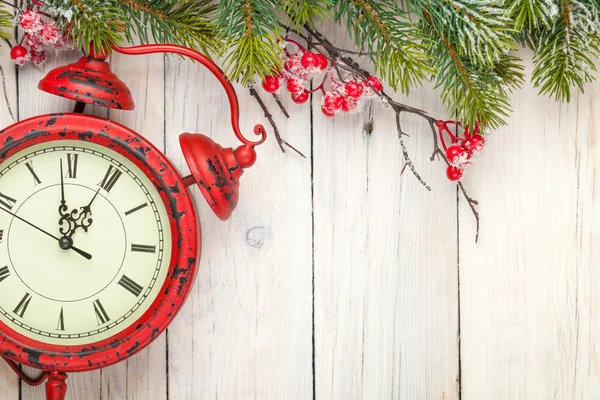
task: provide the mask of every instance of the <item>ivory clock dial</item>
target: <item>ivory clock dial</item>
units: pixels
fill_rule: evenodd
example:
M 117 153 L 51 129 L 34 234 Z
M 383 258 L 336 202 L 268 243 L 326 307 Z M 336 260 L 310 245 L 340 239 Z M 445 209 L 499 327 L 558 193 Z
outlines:
M 72 236 L 74 246 L 90 254 L 92 258 L 88 260 L 71 249 L 61 249 L 58 241 L 0 209 L 0 320 L 14 330 L 35 340 L 50 344 L 77 345 L 92 343 L 108 338 L 127 328 L 146 312 L 159 293 L 167 275 L 171 254 L 171 234 L 168 214 L 158 192 L 143 172 L 129 160 L 114 151 L 96 144 L 80 141 L 53 141 L 30 147 L 14 155 L 0 165 L 0 207 L 59 238 L 63 236 L 59 230 L 59 207 L 61 203 L 60 164 L 62 159 L 65 199 L 69 211 L 88 205 L 97 192 L 91 207 L 92 223 L 87 232 L 79 227 Z

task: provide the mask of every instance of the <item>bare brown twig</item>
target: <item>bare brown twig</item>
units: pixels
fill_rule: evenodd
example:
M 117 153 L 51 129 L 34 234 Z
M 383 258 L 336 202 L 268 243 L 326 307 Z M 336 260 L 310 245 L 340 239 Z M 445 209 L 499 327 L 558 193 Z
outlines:
M 284 146 L 286 146 L 304 158 L 307 157 L 301 152 L 282 138 L 276 124 L 273 119 L 272 115 L 268 110 L 265 104 L 260 97 L 256 90 L 252 86 L 249 89 L 250 94 L 255 98 L 262 109 L 266 117 L 273 129 L 273 131 L 279 146 L 282 152 L 286 152 Z

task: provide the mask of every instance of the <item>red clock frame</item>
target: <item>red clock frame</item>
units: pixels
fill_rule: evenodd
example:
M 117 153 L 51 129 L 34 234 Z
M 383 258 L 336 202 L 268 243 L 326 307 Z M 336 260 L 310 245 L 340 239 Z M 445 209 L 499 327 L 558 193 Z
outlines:
M 183 305 L 194 282 L 200 253 L 201 234 L 192 200 L 181 176 L 167 158 L 147 140 L 128 128 L 109 120 L 82 114 L 51 114 L 34 117 L 15 124 L 0 132 L 0 164 L 17 152 L 39 143 L 54 141 L 72 140 L 96 143 L 124 156 L 135 164 L 147 176 L 157 189 L 167 209 L 172 235 L 172 253 L 167 278 L 159 294 L 146 313 L 133 324 L 111 338 L 83 346 L 65 346 L 45 344 L 22 335 L 0 322 L 0 355 L 11 360 L 56 374 L 91 370 L 109 366 L 133 355 L 148 345 L 164 331 Z

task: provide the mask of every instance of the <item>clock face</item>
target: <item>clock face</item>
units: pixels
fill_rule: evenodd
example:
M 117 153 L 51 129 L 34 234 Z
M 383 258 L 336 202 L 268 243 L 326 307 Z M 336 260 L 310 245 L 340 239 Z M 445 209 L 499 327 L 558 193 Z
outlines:
M 15 154 L 0 164 L 0 321 L 19 333 L 39 342 L 68 346 L 94 343 L 117 334 L 131 325 L 147 311 L 158 295 L 168 273 L 172 249 L 170 225 L 166 208 L 156 188 L 141 170 L 125 157 L 105 147 L 91 142 L 58 140 L 32 146 Z

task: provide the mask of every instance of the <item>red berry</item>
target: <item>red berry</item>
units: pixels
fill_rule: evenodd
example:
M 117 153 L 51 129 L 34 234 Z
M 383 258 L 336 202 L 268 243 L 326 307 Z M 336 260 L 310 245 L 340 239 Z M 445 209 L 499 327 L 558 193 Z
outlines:
M 301 59 L 301 63 L 304 68 L 308 70 L 314 70 L 319 68 L 320 66 L 320 61 L 315 53 L 311 52 L 308 52 L 304 53 Z
M 328 109 L 335 111 L 337 111 L 341 109 L 342 105 L 342 98 L 338 93 L 331 91 L 327 91 L 329 92 L 326 92 L 323 98 L 323 106 Z
M 349 97 L 358 98 L 362 95 L 363 91 L 363 86 L 358 83 L 354 81 L 350 81 L 345 85 L 345 89 L 346 93 Z
M 309 97 L 309 92 L 306 90 L 301 91 L 303 92 L 297 93 L 292 93 L 291 97 L 294 102 L 298 104 L 302 104 L 306 102 L 307 101 Z
M 279 77 L 271 76 L 265 76 L 264 81 L 263 79 L 262 85 L 265 91 L 269 93 L 274 93 L 280 88 Z
M 357 102 L 355 98 L 351 97 L 342 97 L 341 100 L 341 110 L 345 112 L 351 112 L 355 110 L 357 106 Z
M 24 58 L 27 57 L 28 53 L 27 49 L 23 46 L 22 45 L 18 45 L 13 47 L 10 53 L 11 58 L 14 62 L 15 61 L 20 58 Z
M 448 162 L 455 165 L 459 165 L 468 163 L 469 159 L 470 159 L 471 155 L 466 149 L 459 145 L 455 144 L 448 147 L 446 151 L 446 155 Z
M 42 41 L 38 35 L 31 35 L 27 34 L 25 38 L 25 44 L 29 47 L 31 51 L 37 51 L 40 47 L 42 45 Z
M 287 81 L 287 88 L 290 93 L 295 94 L 300 94 L 304 89 L 302 84 L 297 80 L 292 78 Z
M 319 61 L 319 67 L 321 70 L 325 70 L 327 68 L 328 64 L 328 60 L 325 56 L 321 54 L 317 54 L 317 57 Z
M 465 141 L 465 148 L 470 151 L 473 152 L 481 150 L 484 146 L 485 145 L 485 141 L 484 139 L 481 135 L 475 134 Z
M 331 117 L 335 116 L 337 112 L 334 110 L 327 108 L 324 104 L 321 108 L 323 114 L 329 117 Z
M 446 174 L 449 180 L 452 181 L 457 181 L 461 179 L 463 174 L 460 168 L 459 168 L 455 166 L 451 165 L 447 167 Z
M 381 80 L 373 76 L 369 76 L 367 79 L 369 83 L 375 90 L 375 91 L 380 92 L 383 90 L 383 86 Z

